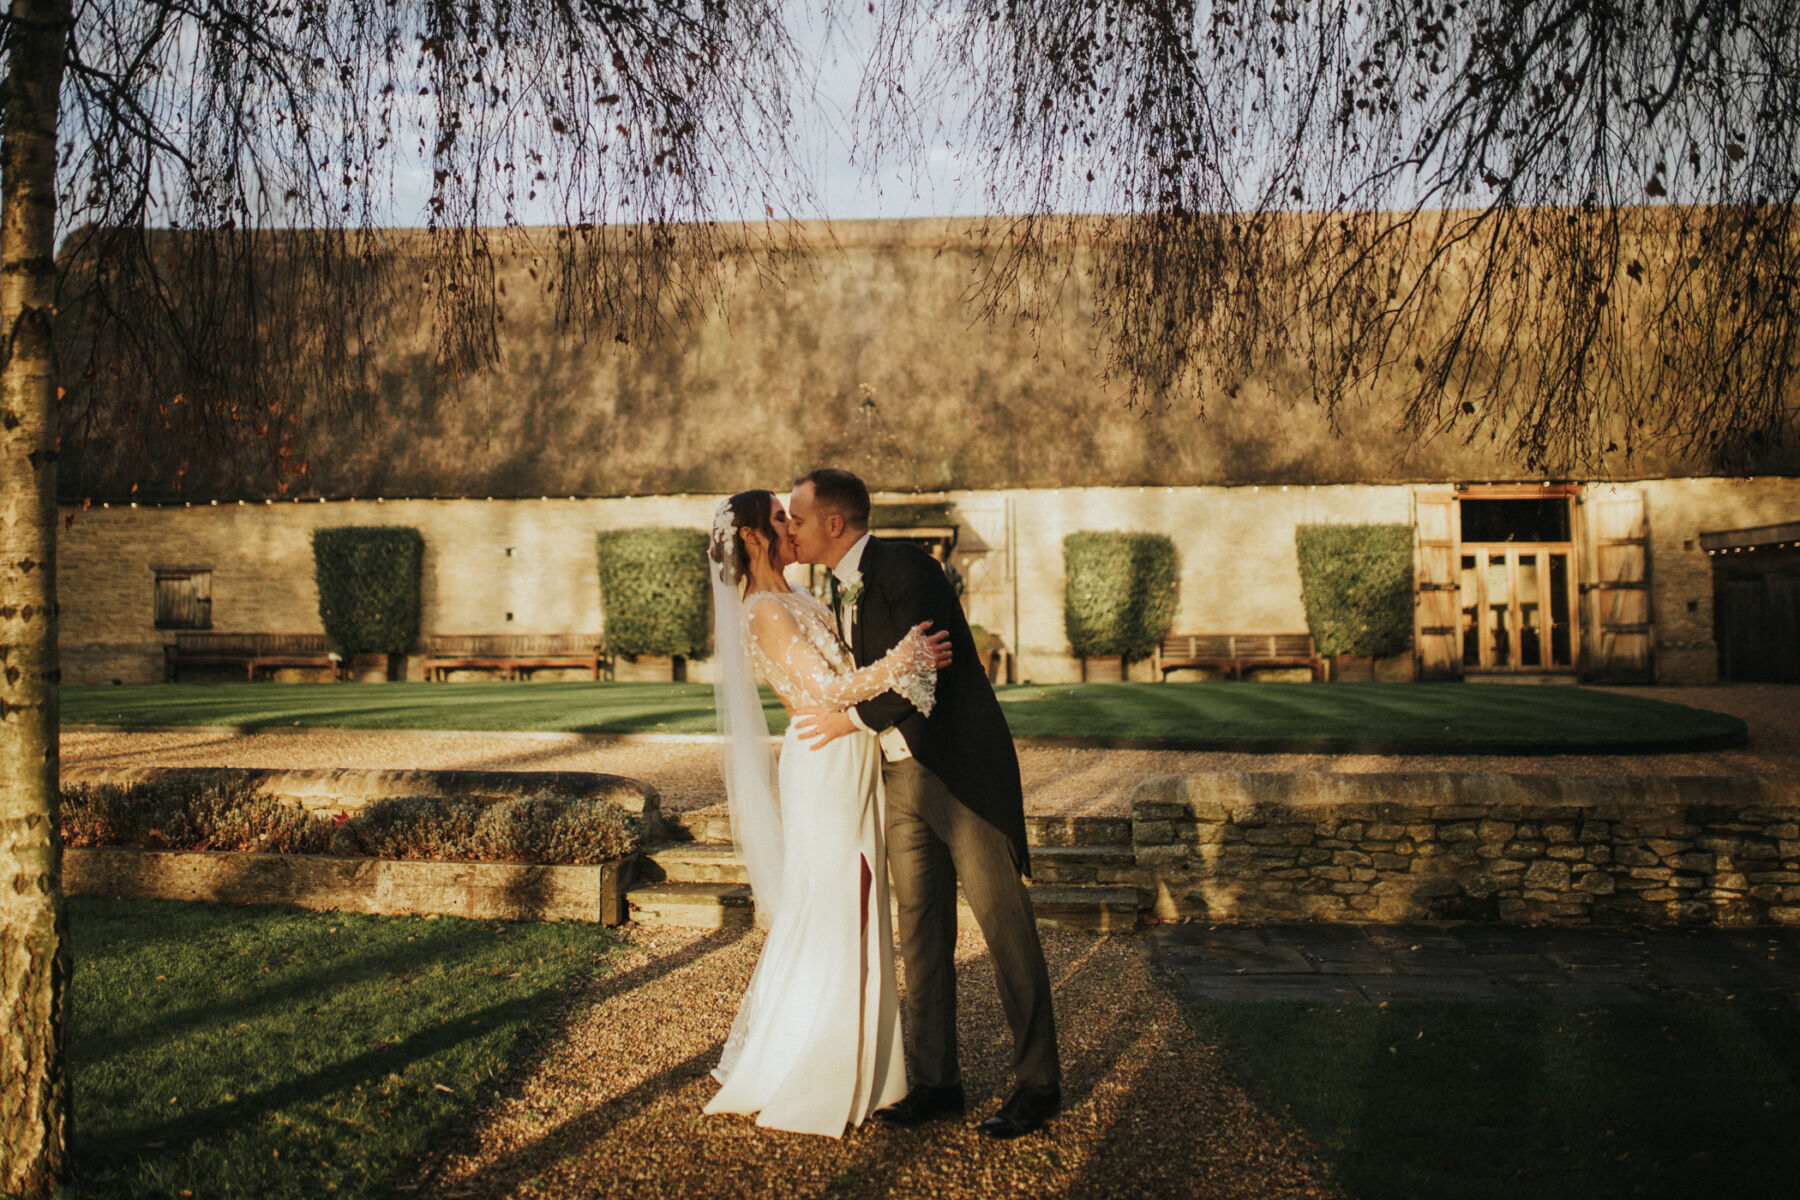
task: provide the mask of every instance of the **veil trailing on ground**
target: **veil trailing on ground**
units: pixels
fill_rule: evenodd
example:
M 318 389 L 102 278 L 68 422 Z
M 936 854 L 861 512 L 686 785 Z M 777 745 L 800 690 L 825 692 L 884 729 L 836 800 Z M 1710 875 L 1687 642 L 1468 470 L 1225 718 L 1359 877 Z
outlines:
M 710 552 L 714 613 L 715 702 L 721 745 L 721 767 L 726 788 L 732 833 L 749 875 L 759 919 L 772 921 L 781 903 L 783 886 L 783 833 L 768 726 L 746 645 L 741 587 L 747 582 L 736 578 L 736 528 L 728 502 L 721 502 L 715 512 Z

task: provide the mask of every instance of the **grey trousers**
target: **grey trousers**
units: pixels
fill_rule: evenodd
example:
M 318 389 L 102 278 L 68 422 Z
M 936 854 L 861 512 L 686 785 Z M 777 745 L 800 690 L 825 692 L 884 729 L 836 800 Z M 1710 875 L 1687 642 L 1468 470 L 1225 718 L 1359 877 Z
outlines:
M 883 764 L 888 860 L 898 911 L 898 941 L 905 971 L 908 1075 L 911 1086 L 948 1086 L 961 1083 L 957 1052 L 955 955 L 958 880 L 990 950 L 1003 1009 L 1014 1034 L 1013 1069 L 1019 1085 L 1038 1087 L 1060 1086 L 1061 1074 L 1051 1003 L 1051 988 L 1028 891 L 1015 867 L 1007 838 L 955 799 L 940 779 L 911 758 Z

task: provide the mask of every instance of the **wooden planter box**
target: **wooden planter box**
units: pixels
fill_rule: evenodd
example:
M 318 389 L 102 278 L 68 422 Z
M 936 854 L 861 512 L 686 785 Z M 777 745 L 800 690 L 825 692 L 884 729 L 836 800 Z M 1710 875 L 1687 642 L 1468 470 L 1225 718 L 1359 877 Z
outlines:
M 637 855 L 598 865 L 547 865 L 503 863 L 405 861 L 366 858 L 209 851 L 161 851 L 114 847 L 66 848 L 63 859 L 63 888 L 66 895 L 187 900 L 235 904 L 268 904 L 391 915 L 443 914 L 478 919 L 587 921 L 615 927 L 629 919 L 625 893 L 634 879 Z
M 620 682 L 687 682 L 687 661 L 684 656 L 638 655 L 620 655 L 615 657 L 613 664 L 613 680 Z
M 1082 682 L 1121 682 L 1127 678 L 1128 670 L 1121 656 L 1117 655 L 1080 657 Z

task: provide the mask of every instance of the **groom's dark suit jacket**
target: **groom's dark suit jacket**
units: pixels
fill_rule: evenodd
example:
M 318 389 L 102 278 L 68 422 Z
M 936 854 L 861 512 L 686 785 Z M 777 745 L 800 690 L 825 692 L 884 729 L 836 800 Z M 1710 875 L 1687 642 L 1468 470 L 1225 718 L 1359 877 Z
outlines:
M 977 652 L 965 616 L 943 569 L 919 547 L 869 538 L 859 566 L 864 586 L 850 639 L 853 657 L 859 667 L 877 660 L 901 640 L 913 625 L 929 619 L 933 631 L 949 631 L 953 662 L 937 675 L 934 711 L 926 718 L 907 700 L 890 691 L 854 707 L 863 722 L 877 732 L 897 726 L 917 761 L 941 779 L 956 799 L 1007 836 L 1020 872 L 1030 875 L 1019 768 L 1011 734 Z

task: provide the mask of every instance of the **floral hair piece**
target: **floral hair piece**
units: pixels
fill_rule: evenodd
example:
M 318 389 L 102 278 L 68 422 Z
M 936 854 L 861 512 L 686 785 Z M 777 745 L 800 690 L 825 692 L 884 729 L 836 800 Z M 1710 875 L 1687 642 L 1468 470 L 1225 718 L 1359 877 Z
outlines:
M 729 499 L 719 501 L 715 510 L 711 533 L 709 556 L 719 566 L 721 577 L 727 583 L 737 583 L 736 541 L 738 529 Z

